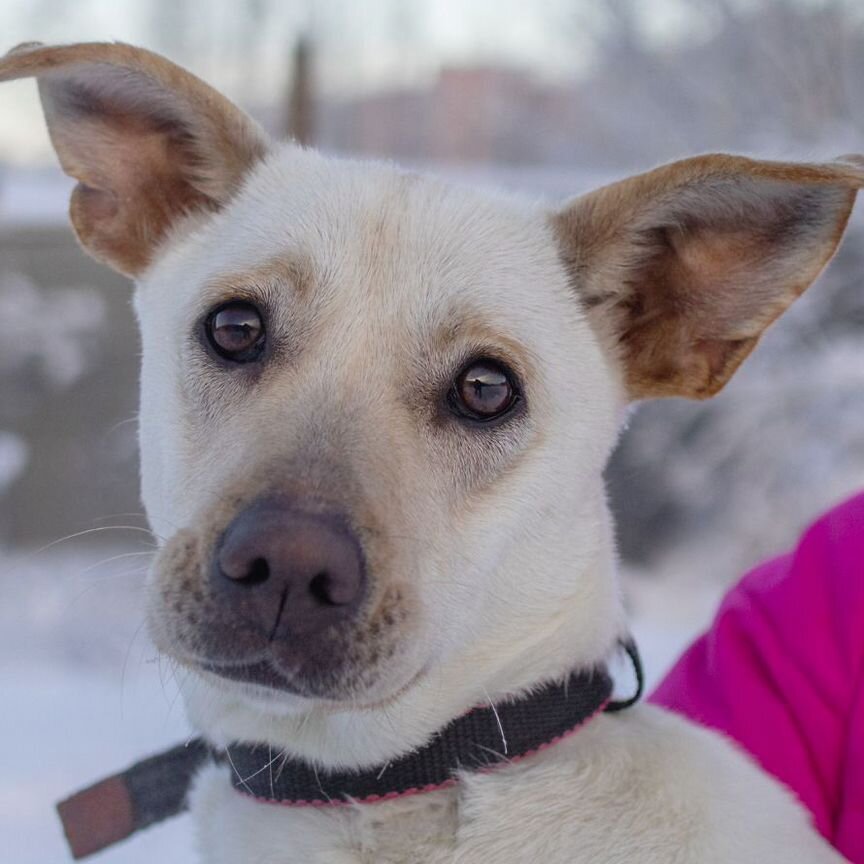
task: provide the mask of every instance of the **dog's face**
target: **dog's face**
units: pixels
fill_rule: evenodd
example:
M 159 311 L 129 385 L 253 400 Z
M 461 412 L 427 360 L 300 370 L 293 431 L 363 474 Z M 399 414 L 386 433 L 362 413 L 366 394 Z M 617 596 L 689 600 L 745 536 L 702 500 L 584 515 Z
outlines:
M 0 79 L 37 75 L 53 140 L 65 170 L 79 181 L 72 202 L 72 220 L 85 248 L 138 281 L 136 301 L 143 339 L 141 434 L 144 504 L 162 546 L 152 572 L 151 628 L 161 649 L 191 669 L 210 696 L 280 713 L 319 703 L 367 706 L 389 702 L 447 667 L 469 670 L 458 682 L 469 701 L 490 681 L 507 686 L 506 669 L 598 662 L 613 644 L 621 624 L 601 474 L 629 399 L 670 395 L 703 398 L 720 389 L 771 321 L 812 281 L 836 249 L 863 174 L 854 162 L 799 166 L 717 156 L 676 163 L 588 195 L 555 212 L 457 189 L 382 165 L 333 160 L 295 147 L 273 145 L 251 121 L 201 82 L 157 56 L 124 45 L 22 48 L 0 62 Z
M 156 566 L 152 628 L 165 651 L 214 675 L 301 696 L 369 702 L 388 698 L 437 663 L 475 643 L 483 631 L 509 628 L 509 640 L 528 639 L 579 589 L 579 562 L 596 552 L 596 533 L 584 536 L 575 520 L 596 517 L 602 493 L 599 477 L 616 429 L 621 389 L 572 293 L 548 226 L 531 213 L 382 166 L 336 161 L 286 146 L 256 166 L 238 197 L 173 247 L 142 280 L 137 297 L 144 349 L 142 428 L 144 495 L 154 530 L 167 540 Z M 521 563 L 529 547 L 535 559 L 550 541 L 565 549 L 575 572 Z M 608 634 L 608 614 L 595 630 Z

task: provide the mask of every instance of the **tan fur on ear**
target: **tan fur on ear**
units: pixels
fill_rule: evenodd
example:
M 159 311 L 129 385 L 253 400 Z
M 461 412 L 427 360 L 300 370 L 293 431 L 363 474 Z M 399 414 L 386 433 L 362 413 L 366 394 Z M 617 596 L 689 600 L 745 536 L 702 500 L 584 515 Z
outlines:
M 814 281 L 836 250 L 852 209 L 857 189 L 864 185 L 864 161 L 858 156 L 823 165 L 768 162 L 723 155 L 708 155 L 670 164 L 601 189 L 573 201 L 552 219 L 565 263 L 596 329 L 622 362 L 629 393 L 633 399 L 663 396 L 710 397 L 720 390 L 757 343 L 763 331 Z
M 90 253 L 127 275 L 137 275 L 151 263 L 154 251 L 175 223 L 188 212 L 217 210 L 236 192 L 248 170 L 265 155 L 269 145 L 266 136 L 250 118 L 206 83 L 157 54 L 127 45 L 95 43 L 51 47 L 32 43 L 18 47 L 0 60 L 0 81 L 37 77 L 50 137 L 65 172 L 79 182 L 72 195 L 70 217 L 81 243 Z

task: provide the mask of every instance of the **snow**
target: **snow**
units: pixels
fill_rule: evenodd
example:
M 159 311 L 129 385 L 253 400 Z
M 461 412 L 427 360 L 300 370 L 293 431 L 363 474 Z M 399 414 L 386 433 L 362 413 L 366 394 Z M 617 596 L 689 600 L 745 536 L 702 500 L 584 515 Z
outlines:
M 0 738 L 6 745 L 0 777 L 0 843 L 5 861 L 21 864 L 50 864 L 70 860 L 52 805 L 66 795 L 120 769 L 136 759 L 189 737 L 176 682 L 143 633 L 142 571 L 148 550 L 140 545 L 113 550 L 102 547 L 63 550 L 59 548 L 40 553 L 9 553 L 0 556 L 0 634 L 0 685 L 4 709 L 0 714 Z M 142 834 L 134 842 L 117 847 L 91 859 L 116 864 L 149 864 L 156 859 L 180 863 L 194 860 L 189 821 L 182 819 Z M 117 555 L 133 556 L 98 564 Z
M 68 387 L 79 379 L 87 369 L 94 343 L 105 323 L 107 310 L 105 299 L 96 288 L 85 286 L 54 286 L 49 289 L 41 287 L 25 274 L 0 266 L 0 316 L 7 334 L 0 343 L 0 366 L 3 376 L 25 378 L 25 372 L 36 372 L 55 389 Z

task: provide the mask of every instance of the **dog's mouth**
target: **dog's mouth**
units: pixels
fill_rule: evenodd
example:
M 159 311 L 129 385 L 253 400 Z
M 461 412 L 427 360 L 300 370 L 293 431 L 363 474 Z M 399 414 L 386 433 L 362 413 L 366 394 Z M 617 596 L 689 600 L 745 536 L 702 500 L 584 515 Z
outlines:
M 232 682 L 260 687 L 290 695 L 303 696 L 309 696 L 304 687 L 292 681 L 280 671 L 274 662 L 268 658 L 246 662 L 225 664 L 211 661 L 204 661 L 197 665 L 204 671 Z
M 367 684 L 367 676 L 360 672 L 353 674 L 347 670 L 340 674 L 334 669 L 321 670 L 296 668 L 292 671 L 286 669 L 271 651 L 261 656 L 239 661 L 200 660 L 192 664 L 196 668 L 229 684 L 240 685 L 242 692 L 253 692 L 259 696 L 265 691 L 270 698 L 291 697 L 319 700 L 350 700 L 358 689 L 363 690 Z
M 268 703 L 271 707 L 288 697 L 296 697 L 308 701 L 314 701 L 326 709 L 343 710 L 347 704 L 353 710 L 377 710 L 393 703 L 425 678 L 431 667 L 431 662 L 425 663 L 404 681 L 393 684 L 389 687 L 374 687 L 377 692 L 363 696 L 356 693 L 318 692 L 318 688 L 310 688 L 305 682 L 289 679 L 272 660 L 262 659 L 243 663 L 225 663 L 202 661 L 194 664 L 197 669 L 221 681 L 227 686 L 238 685 L 241 694 L 253 701 Z
M 235 622 L 234 641 L 227 639 L 223 629 L 216 627 L 206 645 L 201 643 L 199 630 L 198 651 L 190 652 L 182 647 L 186 639 L 172 640 L 173 644 L 162 644 L 163 649 L 188 667 L 222 681 L 227 685 L 239 685 L 239 693 L 268 691 L 268 698 L 295 697 L 318 700 L 353 700 L 381 686 L 392 676 L 388 673 L 396 646 L 388 640 L 369 640 L 365 633 L 333 632 L 326 638 L 291 637 L 274 640 L 248 629 L 240 622 Z

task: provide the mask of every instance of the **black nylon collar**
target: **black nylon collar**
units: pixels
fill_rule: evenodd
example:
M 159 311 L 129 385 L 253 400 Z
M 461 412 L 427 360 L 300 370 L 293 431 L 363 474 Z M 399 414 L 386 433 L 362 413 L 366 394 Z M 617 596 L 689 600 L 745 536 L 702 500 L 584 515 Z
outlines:
M 391 762 L 361 771 L 324 771 L 299 760 L 282 757 L 266 745 L 235 744 L 218 751 L 199 738 L 139 762 L 122 773 L 103 780 L 60 803 L 58 809 L 70 847 L 76 859 L 98 852 L 153 824 L 175 816 L 187 808 L 187 795 L 193 778 L 208 760 L 230 764 L 233 788 L 259 800 L 291 806 L 324 806 L 352 802 L 371 803 L 452 785 L 458 772 L 489 769 L 502 762 L 511 762 L 549 746 L 575 730 L 600 711 L 614 712 L 630 706 L 641 696 L 643 681 L 641 662 L 635 644 L 630 640 L 621 644 L 633 664 L 637 683 L 636 695 L 628 700 L 612 701 L 613 680 L 605 668 L 572 673 L 566 681 L 546 684 L 518 699 L 476 708 L 451 722 L 422 747 Z
M 608 672 L 601 669 L 574 673 L 565 682 L 547 684 L 519 700 L 478 707 L 456 719 L 438 733 L 424 746 L 388 763 L 360 771 L 326 771 L 297 760 L 283 758 L 265 745 L 233 744 L 223 752 L 232 769 L 232 784 L 237 790 L 260 800 L 295 806 L 320 806 L 350 802 L 368 803 L 443 787 L 454 783 L 458 771 L 487 769 L 503 761 L 513 761 L 555 742 L 578 727 L 609 703 L 613 684 Z

